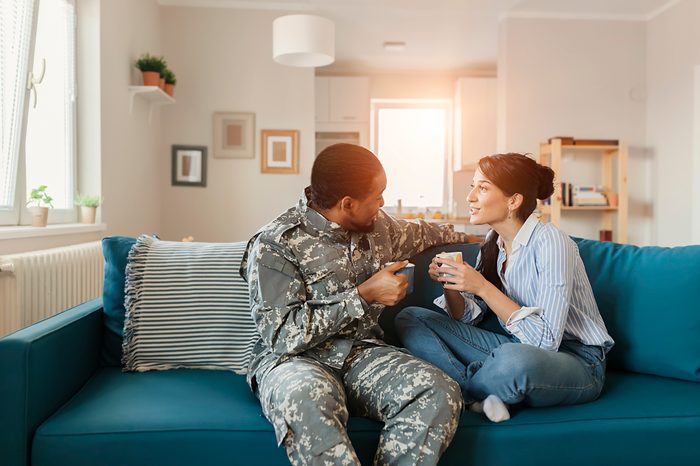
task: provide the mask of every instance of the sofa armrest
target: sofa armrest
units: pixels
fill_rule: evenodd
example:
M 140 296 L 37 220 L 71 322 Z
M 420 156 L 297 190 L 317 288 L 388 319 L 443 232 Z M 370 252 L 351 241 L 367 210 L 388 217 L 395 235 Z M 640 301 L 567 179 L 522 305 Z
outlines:
M 5 466 L 25 466 L 30 464 L 30 450 L 32 438 L 37 427 L 75 394 L 95 371 L 98 364 L 102 334 L 102 299 L 96 299 L 60 313 L 0 339 L 0 422 L 0 462 Z

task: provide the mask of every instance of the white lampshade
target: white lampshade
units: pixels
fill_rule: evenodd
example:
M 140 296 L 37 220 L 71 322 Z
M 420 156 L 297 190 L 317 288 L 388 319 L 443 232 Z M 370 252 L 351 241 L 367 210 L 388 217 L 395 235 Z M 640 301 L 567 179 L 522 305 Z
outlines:
M 273 57 L 276 62 L 286 65 L 304 67 L 317 67 L 327 65 L 334 61 L 335 38 L 335 30 L 334 23 L 328 19 L 312 15 L 303 15 L 299 14 L 279 17 L 273 21 Z

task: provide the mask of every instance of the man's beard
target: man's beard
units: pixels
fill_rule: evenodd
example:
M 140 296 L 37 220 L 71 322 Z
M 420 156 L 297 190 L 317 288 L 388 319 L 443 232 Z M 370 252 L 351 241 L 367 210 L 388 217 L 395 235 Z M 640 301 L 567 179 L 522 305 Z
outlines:
M 351 226 L 351 230 L 352 232 L 361 233 L 370 233 L 374 231 L 375 227 L 376 220 L 372 220 L 370 224 L 359 225 L 355 223 L 354 222 Z

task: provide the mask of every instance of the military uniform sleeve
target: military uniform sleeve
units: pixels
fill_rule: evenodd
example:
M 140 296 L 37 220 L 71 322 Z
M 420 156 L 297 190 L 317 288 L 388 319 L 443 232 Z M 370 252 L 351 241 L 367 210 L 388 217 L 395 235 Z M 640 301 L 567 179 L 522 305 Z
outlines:
M 381 211 L 381 214 L 386 222 L 391 240 L 394 260 L 403 260 L 415 255 L 430 247 L 443 244 L 464 243 L 468 243 L 472 238 L 467 233 L 455 232 L 452 224 L 433 224 L 420 220 L 416 223 L 394 218 Z
M 279 356 L 298 354 L 334 336 L 344 327 L 353 320 L 362 317 L 365 311 L 356 287 L 337 294 L 328 296 L 323 299 L 306 299 L 306 288 L 299 269 L 281 250 L 279 246 L 264 242 L 258 238 L 250 249 L 247 267 L 252 315 L 258 331 L 264 342 Z

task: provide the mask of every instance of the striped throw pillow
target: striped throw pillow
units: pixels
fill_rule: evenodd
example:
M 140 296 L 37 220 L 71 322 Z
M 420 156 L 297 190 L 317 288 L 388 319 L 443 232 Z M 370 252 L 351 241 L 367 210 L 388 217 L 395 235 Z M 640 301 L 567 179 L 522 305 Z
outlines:
M 143 235 L 136 242 L 130 251 L 126 270 L 124 339 L 122 360 L 125 370 L 134 371 L 162 370 L 186 368 L 231 370 L 245 375 L 249 356 L 257 336 L 255 326 L 251 316 L 247 283 L 239 276 L 239 267 L 247 243 L 203 243 L 163 241 Z

